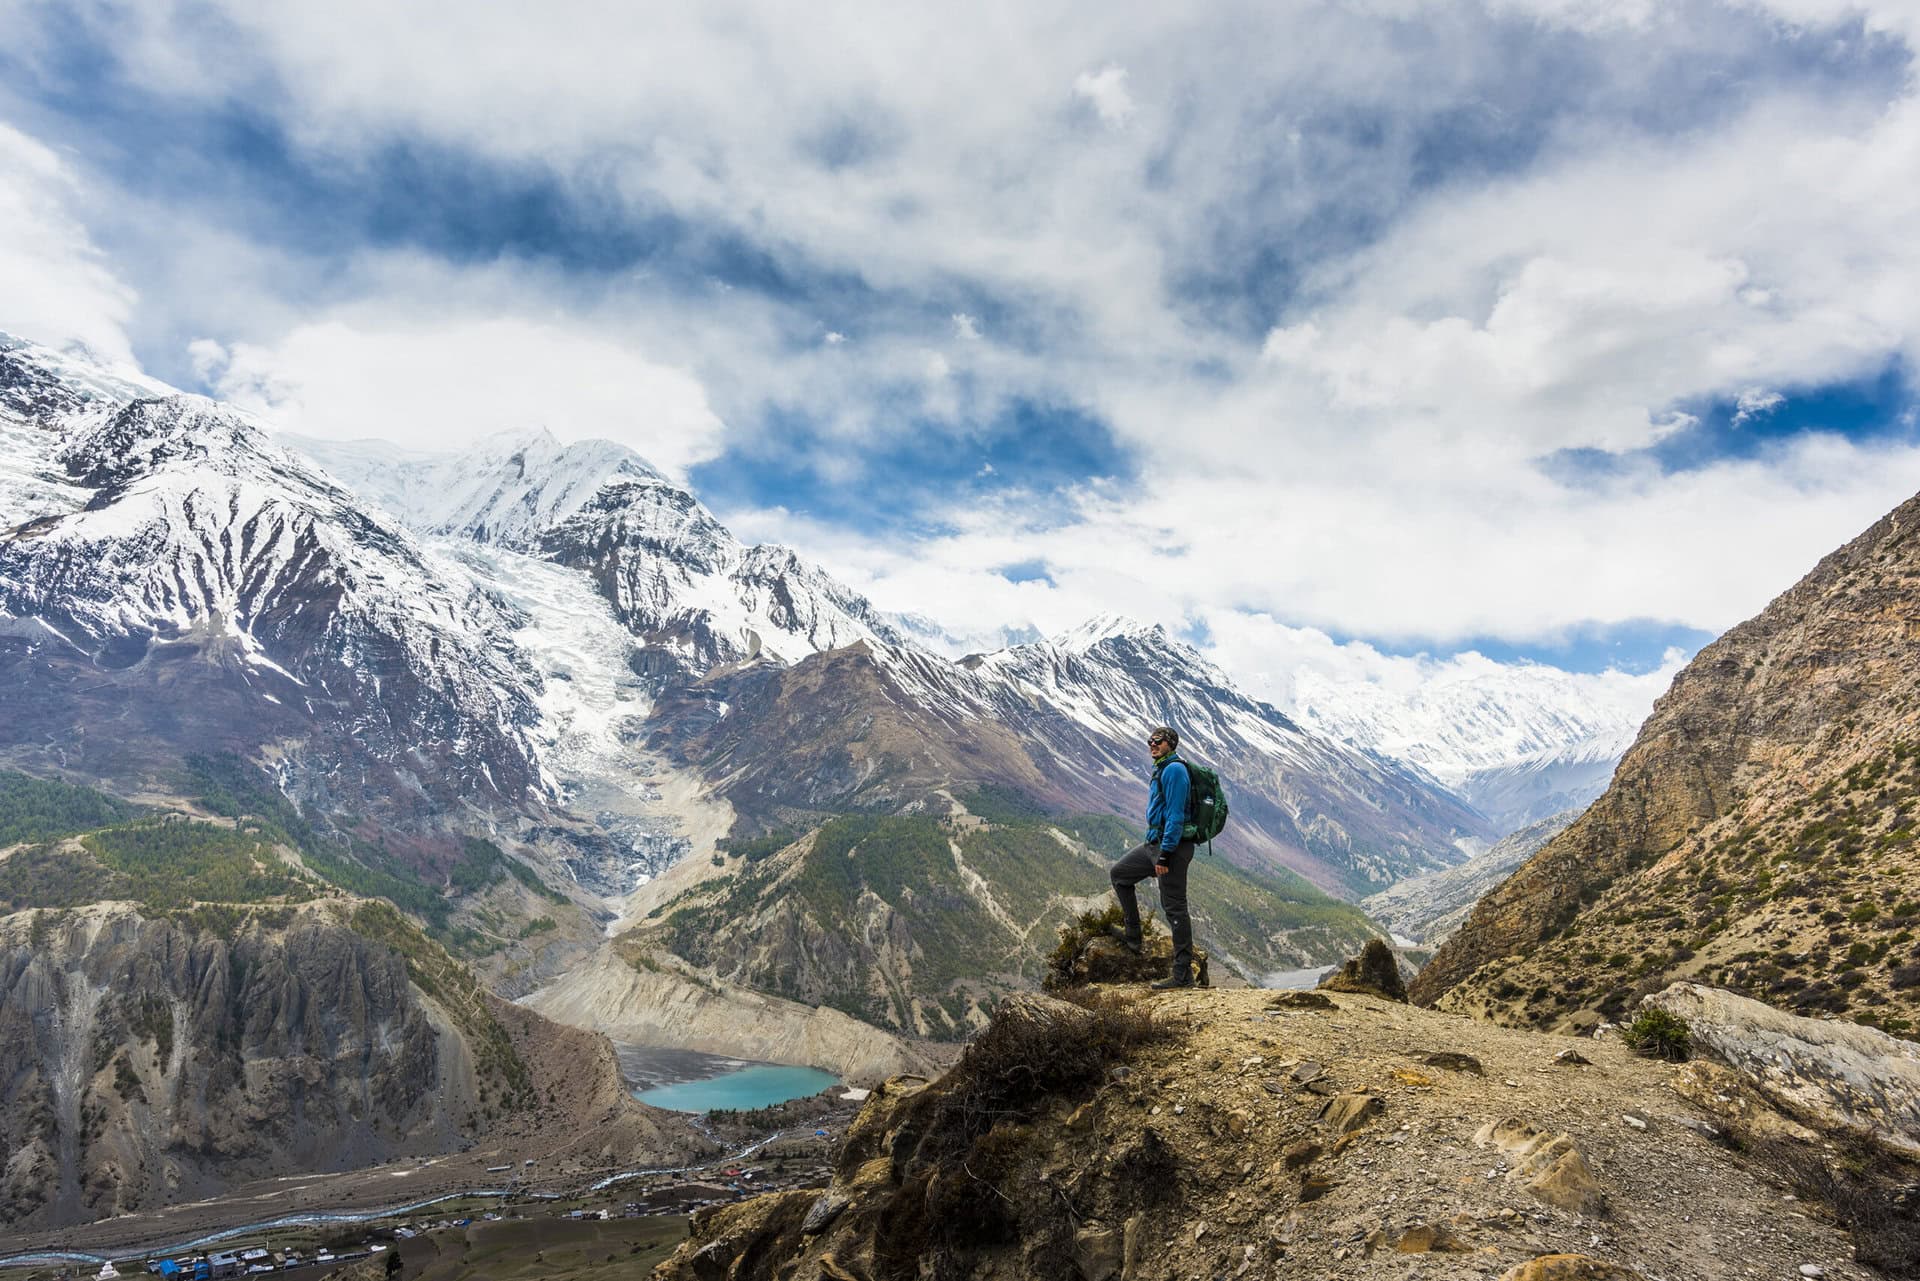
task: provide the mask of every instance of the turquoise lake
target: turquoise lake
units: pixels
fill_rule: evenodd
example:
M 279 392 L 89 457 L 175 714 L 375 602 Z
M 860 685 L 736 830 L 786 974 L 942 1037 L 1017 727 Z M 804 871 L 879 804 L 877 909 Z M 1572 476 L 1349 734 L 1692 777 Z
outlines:
M 635 1097 L 652 1106 L 679 1111 L 698 1112 L 721 1109 L 749 1110 L 811 1095 L 840 1083 L 835 1076 L 817 1069 L 771 1064 L 755 1064 L 703 1079 L 675 1082 L 637 1092 Z

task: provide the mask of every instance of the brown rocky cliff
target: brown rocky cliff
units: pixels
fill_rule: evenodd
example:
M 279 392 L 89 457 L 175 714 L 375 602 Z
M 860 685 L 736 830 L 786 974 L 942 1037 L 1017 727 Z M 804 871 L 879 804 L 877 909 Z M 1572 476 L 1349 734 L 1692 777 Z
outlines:
M 1483 899 L 1413 984 L 1412 999 L 1543 1023 L 1565 1019 L 1566 1008 L 1517 1010 L 1487 994 L 1555 985 L 1575 967 L 1574 960 L 1550 973 L 1511 972 L 1545 942 L 1579 932 L 1611 894 L 1616 912 L 1646 912 L 1687 890 L 1688 858 L 1712 853 L 1714 838 L 1737 826 L 1750 830 L 1778 820 L 1819 783 L 1911 734 L 1920 734 L 1920 544 L 1913 536 L 1920 519 L 1919 497 L 1904 504 L 1820 564 L 1761 613 L 1709 645 L 1676 677 L 1617 770 L 1612 786 L 1583 816 Z M 1762 865 L 1741 848 L 1739 864 L 1714 871 L 1715 888 L 1737 896 Z M 1675 940 L 1668 958 L 1693 951 L 1729 926 L 1723 915 L 1707 936 Z M 1687 956 L 1639 977 L 1649 986 Z
M 686 1127 L 628 1098 L 605 1038 L 560 1026 L 484 993 L 461 966 L 390 912 L 327 899 L 295 907 L 204 909 L 160 915 L 121 902 L 0 916 L 0 1225 L 21 1233 L 220 1195 L 254 1179 L 364 1168 L 402 1156 L 441 1155 L 480 1141 L 511 1141 L 565 1169 L 640 1164 L 706 1147 Z
M 225 930 L 145 915 L 126 905 L 103 905 L 74 912 L 21 913 L 0 921 L 0 1077 L 9 1083 L 0 1110 L 10 1158 L 0 1193 L 0 1215 L 15 1225 L 68 1222 L 204 1193 L 250 1175 L 373 1160 L 410 1143 L 433 1147 L 451 1142 L 477 1091 L 440 1044 L 444 1017 L 425 1007 L 411 988 L 403 958 L 349 931 L 318 908 L 262 913 L 269 922 Z

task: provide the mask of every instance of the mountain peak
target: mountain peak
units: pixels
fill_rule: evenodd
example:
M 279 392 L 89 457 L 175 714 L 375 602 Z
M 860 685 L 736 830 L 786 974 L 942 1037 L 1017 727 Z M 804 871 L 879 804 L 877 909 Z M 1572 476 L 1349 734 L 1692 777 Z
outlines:
M 479 541 L 523 548 L 536 545 L 542 535 L 587 507 L 603 491 L 623 481 L 665 481 L 661 473 L 626 446 L 600 438 L 563 443 L 546 427 L 512 429 L 483 437 L 464 449 L 448 451 L 407 451 L 381 441 L 339 441 L 292 438 L 288 442 L 420 533 L 469 537 Z
M 127 362 L 106 356 L 76 342 L 55 350 L 0 329 L 0 352 L 8 363 L 28 368 L 41 380 L 56 383 L 80 399 L 111 404 L 178 394 L 177 389 L 149 376 Z
M 1071 653 L 1084 653 L 1106 640 L 1121 638 L 1156 639 L 1164 641 L 1168 638 L 1164 626 L 1158 623 L 1148 624 L 1116 612 L 1109 611 L 1096 614 L 1074 628 L 1050 638 L 1048 643 L 1063 651 Z
M 177 394 L 161 399 L 138 400 L 72 438 L 59 455 L 71 473 L 93 488 L 122 484 L 176 460 L 192 459 L 230 475 L 249 458 L 259 458 L 273 450 L 262 428 L 232 408 L 195 395 Z

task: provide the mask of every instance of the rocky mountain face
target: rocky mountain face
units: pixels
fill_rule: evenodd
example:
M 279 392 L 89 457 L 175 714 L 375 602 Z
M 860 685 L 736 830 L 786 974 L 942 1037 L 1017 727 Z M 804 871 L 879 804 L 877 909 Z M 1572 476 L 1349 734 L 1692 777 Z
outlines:
M 258 428 L 236 412 L 197 397 L 134 401 L 80 423 L 33 420 L 15 428 L 44 434 L 38 514 L 0 533 L 0 748 L 107 778 L 133 779 L 188 750 L 227 749 L 282 758 L 290 786 L 336 806 L 381 810 L 415 796 L 440 807 L 467 799 L 500 805 L 525 798 L 542 783 L 525 728 L 534 718 L 534 685 L 491 638 L 505 628 L 487 601 L 462 591 L 402 528 L 366 508 L 303 460 L 275 448 Z
M 1581 1026 L 1625 1012 L 1636 998 L 1678 979 L 1701 979 L 1793 1010 L 1834 1013 L 1910 1035 L 1920 1014 L 1920 956 L 1913 939 L 1920 920 L 1920 855 L 1914 844 L 1920 777 L 1920 498 L 1904 504 L 1829 557 L 1759 614 L 1702 650 L 1658 703 L 1605 795 L 1482 901 L 1419 977 L 1416 1000 L 1544 1026 Z
M 499 1000 L 439 940 L 481 956 L 499 953 L 519 923 L 500 919 L 534 878 L 505 872 L 499 847 L 473 840 L 443 892 L 348 858 L 269 787 L 254 785 L 244 768 L 203 761 L 203 807 L 225 818 L 190 817 L 182 805 L 136 805 L 90 789 L 0 770 L 0 1152 L 0 1221 L 19 1231 L 127 1214 L 164 1215 L 165 1207 L 278 1176 L 358 1170 L 400 1155 L 445 1156 L 484 1142 L 533 1141 L 545 1152 L 598 1152 L 597 1165 L 658 1158 L 687 1146 L 623 1092 L 610 1046 Z M 340 894 L 328 882 L 384 889 L 428 925 L 424 929 L 388 900 Z M 556 914 L 555 895 L 534 900 Z M 560 929 L 550 916 L 536 934 Z
M 223 918 L 151 915 L 124 903 L 64 911 L 20 912 L 0 920 L 0 1144 L 8 1155 L 0 1180 L 0 1220 L 17 1229 L 85 1220 L 205 1196 L 268 1173 L 355 1168 L 398 1155 L 447 1151 L 491 1109 L 527 1106 L 529 1087 L 525 1066 L 495 1021 L 453 991 L 434 997 L 410 979 L 407 957 L 355 932 L 347 915 L 328 906 L 229 912 Z
M 1398 937 L 1430 948 L 1438 946 L 1464 922 L 1475 903 L 1578 817 L 1578 811 L 1567 811 L 1521 828 L 1459 866 L 1410 878 L 1362 899 L 1360 906 L 1375 920 Z

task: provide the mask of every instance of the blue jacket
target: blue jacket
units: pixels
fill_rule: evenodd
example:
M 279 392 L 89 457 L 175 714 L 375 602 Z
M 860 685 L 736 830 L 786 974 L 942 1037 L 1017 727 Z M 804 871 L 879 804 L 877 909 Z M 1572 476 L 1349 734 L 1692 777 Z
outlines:
M 1183 839 L 1190 791 L 1190 777 L 1186 765 L 1175 756 L 1156 769 L 1151 782 L 1147 815 L 1147 842 L 1157 842 L 1163 851 L 1172 852 Z

